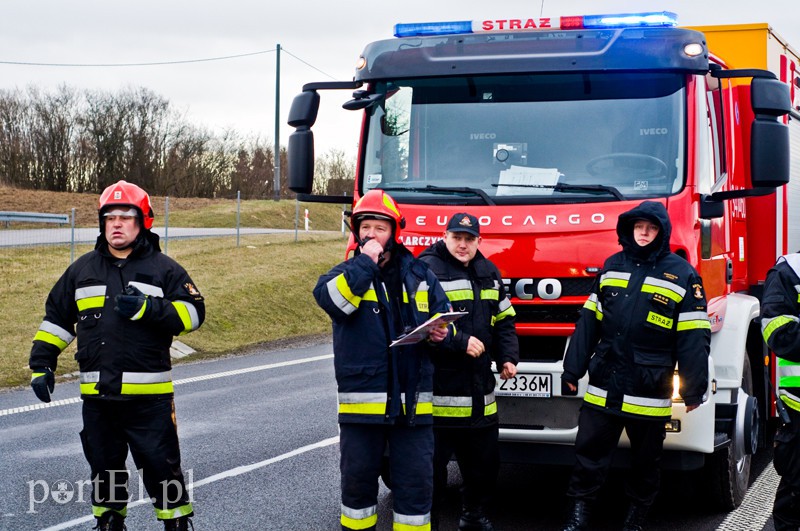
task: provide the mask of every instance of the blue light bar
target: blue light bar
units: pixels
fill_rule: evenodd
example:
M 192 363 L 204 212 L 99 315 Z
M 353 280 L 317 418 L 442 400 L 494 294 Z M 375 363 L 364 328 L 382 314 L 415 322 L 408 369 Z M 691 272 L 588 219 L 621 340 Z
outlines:
M 413 23 L 399 23 L 394 26 L 394 37 L 400 37 L 457 34 L 472 33 L 472 21 L 449 21 L 447 22 Z
M 673 12 L 663 12 L 641 13 L 600 15 L 583 15 L 584 28 L 591 29 L 635 27 L 670 27 L 677 26 L 677 15 Z

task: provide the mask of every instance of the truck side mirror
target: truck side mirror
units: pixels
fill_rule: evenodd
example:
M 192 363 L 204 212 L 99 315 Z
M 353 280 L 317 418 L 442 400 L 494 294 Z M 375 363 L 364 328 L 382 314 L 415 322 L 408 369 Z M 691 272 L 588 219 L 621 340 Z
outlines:
M 320 97 L 316 91 L 310 90 L 297 95 L 293 100 L 288 119 L 288 124 L 297 129 L 289 137 L 287 158 L 288 162 L 288 185 L 291 190 L 296 193 L 310 194 L 313 187 L 314 165 L 314 141 L 311 129 L 316 119 L 319 107 Z
M 288 185 L 289 189 L 296 193 L 304 194 L 308 194 L 312 193 L 314 172 L 314 144 L 313 133 L 310 129 L 302 130 L 298 129 L 290 135 L 288 143 L 288 151 L 287 155 L 288 167 Z
M 787 184 L 790 178 L 790 147 L 789 128 L 777 118 L 791 112 L 791 103 L 789 87 L 776 79 L 754 77 L 751 84 L 751 104 L 755 117 L 751 127 L 751 144 L 750 163 L 751 183 L 753 188 L 766 187 L 774 188 Z
M 703 195 L 699 204 L 699 217 L 706 220 L 722 218 L 725 211 L 723 202 L 719 200 L 712 200 L 708 195 Z

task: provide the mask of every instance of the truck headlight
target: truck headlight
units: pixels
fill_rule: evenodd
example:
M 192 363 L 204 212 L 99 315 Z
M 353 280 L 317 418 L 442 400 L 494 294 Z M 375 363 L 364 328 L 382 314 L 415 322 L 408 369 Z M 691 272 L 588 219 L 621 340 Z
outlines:
M 680 377 L 676 371 L 673 375 L 673 390 L 671 398 L 673 402 L 683 402 L 683 400 L 679 393 L 680 389 Z

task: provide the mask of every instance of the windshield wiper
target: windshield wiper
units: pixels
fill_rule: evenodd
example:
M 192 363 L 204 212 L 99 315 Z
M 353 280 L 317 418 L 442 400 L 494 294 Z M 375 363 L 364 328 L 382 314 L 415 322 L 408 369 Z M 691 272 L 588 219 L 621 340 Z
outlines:
M 428 192 L 439 193 L 443 192 L 458 193 L 467 193 L 481 197 L 487 205 L 496 206 L 496 204 L 484 190 L 478 188 L 466 187 L 445 187 L 429 185 L 423 187 L 411 187 L 393 186 L 380 188 L 385 191 L 401 191 L 424 192 Z
M 526 187 L 524 188 L 545 188 L 552 189 L 556 191 L 567 192 L 575 191 L 602 192 L 614 196 L 617 200 L 621 201 L 625 200 L 625 198 L 618 189 L 612 186 L 595 184 L 596 185 L 583 185 L 562 183 L 558 183 L 554 185 L 542 184 L 493 184 L 493 186 Z

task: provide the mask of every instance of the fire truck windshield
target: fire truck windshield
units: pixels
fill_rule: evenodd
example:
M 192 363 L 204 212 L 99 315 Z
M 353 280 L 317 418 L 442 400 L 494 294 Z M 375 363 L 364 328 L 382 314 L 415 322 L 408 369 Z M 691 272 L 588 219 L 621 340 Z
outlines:
M 661 197 L 677 193 L 684 186 L 685 76 L 673 73 L 628 72 L 624 73 L 581 73 L 411 79 L 377 83 L 373 90 L 386 96 L 368 111 L 361 180 L 362 191 L 374 188 L 392 189 L 392 194 L 409 203 L 508 204 L 607 201 Z

